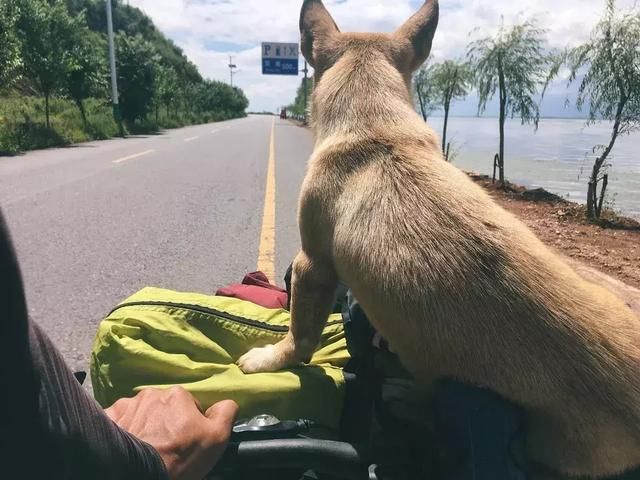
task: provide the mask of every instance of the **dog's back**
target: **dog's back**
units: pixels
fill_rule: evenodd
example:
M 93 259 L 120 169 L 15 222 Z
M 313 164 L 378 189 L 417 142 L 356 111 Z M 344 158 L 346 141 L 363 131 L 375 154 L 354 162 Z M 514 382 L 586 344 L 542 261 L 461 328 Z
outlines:
M 301 192 L 299 219 L 302 248 L 293 265 L 291 327 L 287 336 L 275 345 L 253 349 L 237 360 L 244 373 L 271 371 L 310 360 L 330 308 L 338 278 L 351 287 L 372 322 L 425 387 L 438 377 L 452 377 L 492 389 L 524 408 L 527 416 L 527 444 L 530 464 L 573 476 L 599 477 L 613 475 L 640 465 L 640 319 L 615 294 L 586 281 L 539 241 L 523 224 L 496 204 L 482 189 L 442 158 L 436 136 L 415 113 L 410 92 L 412 74 L 428 57 L 438 20 L 438 0 L 428 0 L 419 12 L 393 34 L 342 34 L 320 0 L 304 0 L 301 17 L 302 51 L 315 70 L 312 119 L 317 142 Z
M 577 473 L 609 473 L 608 465 L 635 466 L 640 462 L 638 436 L 640 429 L 640 348 L 640 322 L 622 302 L 610 293 L 582 279 L 559 260 L 523 226 L 445 164 L 422 166 L 409 159 L 383 153 L 379 159 L 344 179 L 347 188 L 336 197 L 332 256 L 339 275 L 353 290 L 376 327 L 417 377 L 426 381 L 445 375 L 489 387 L 541 417 L 531 427 L 531 445 L 537 460 Z M 579 431 L 583 446 L 577 445 L 574 430 Z M 566 425 L 556 425 L 557 418 L 562 418 Z M 547 424 L 546 414 L 556 418 Z M 537 433 L 540 445 L 533 441 Z
M 337 273 L 353 290 L 376 327 L 416 376 L 426 382 L 445 375 L 488 387 L 523 406 L 529 414 L 529 450 L 533 460 L 574 475 L 610 475 L 640 464 L 640 319 L 614 294 L 585 280 L 547 248 L 523 224 L 492 201 L 487 194 L 461 172 L 443 160 L 435 135 L 413 110 L 408 86 L 415 61 L 398 59 L 402 39 L 395 35 L 333 34 L 323 41 L 319 56 L 331 59 L 321 66 L 312 104 L 317 143 L 301 199 L 301 229 L 313 228 L 332 258 Z

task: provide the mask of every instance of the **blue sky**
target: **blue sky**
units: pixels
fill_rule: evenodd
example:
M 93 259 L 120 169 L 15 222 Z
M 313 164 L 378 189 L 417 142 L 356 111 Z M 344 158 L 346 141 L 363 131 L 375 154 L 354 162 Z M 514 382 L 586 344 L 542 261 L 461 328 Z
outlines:
M 130 4 L 139 7 L 151 17 L 160 30 L 175 41 L 198 67 L 206 78 L 229 81 L 229 55 L 239 67 L 234 82 L 246 91 L 251 103 L 250 109 L 272 111 L 291 102 L 301 78 L 261 76 L 260 45 L 262 41 L 285 42 L 298 42 L 298 19 L 301 0 L 129 0 Z M 446 0 L 441 0 L 441 18 L 432 53 L 432 61 L 463 56 L 470 38 L 469 33 L 477 29 L 476 37 L 496 32 L 503 16 L 506 25 L 534 18 L 548 31 L 548 43 L 553 48 L 578 45 L 587 39 L 591 30 L 604 10 L 606 0 Z M 324 0 L 342 31 L 394 31 L 423 3 L 418 0 Z M 542 106 L 543 116 L 579 116 L 573 108 L 564 108 L 568 96 L 571 101 L 574 96 L 566 87 L 566 78 L 561 77 L 553 85 Z M 475 115 L 477 108 L 474 94 L 455 105 L 453 113 L 457 115 Z M 621 8 L 630 8 L 636 0 L 617 0 Z M 486 114 L 495 114 L 495 108 L 491 105 Z

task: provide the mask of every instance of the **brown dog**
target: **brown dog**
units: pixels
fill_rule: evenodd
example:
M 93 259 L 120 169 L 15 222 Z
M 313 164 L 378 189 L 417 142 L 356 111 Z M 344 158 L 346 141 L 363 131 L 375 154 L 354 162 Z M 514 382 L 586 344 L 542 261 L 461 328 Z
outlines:
M 272 371 L 310 360 L 329 312 L 338 278 L 350 286 L 376 328 L 418 380 L 426 386 L 439 377 L 454 378 L 494 390 L 526 409 L 528 424 L 527 450 L 530 462 L 569 476 L 598 477 L 615 474 L 640 465 L 640 320 L 624 302 L 605 289 L 588 282 L 538 240 L 528 228 L 498 205 L 463 173 L 442 159 L 436 135 L 415 112 L 410 92 L 412 74 L 429 55 L 438 19 L 438 0 L 431 0 L 393 35 L 341 33 L 320 0 L 305 0 L 301 11 L 302 51 L 316 71 L 316 84 L 312 106 L 316 145 L 301 192 L 299 214 L 302 248 L 294 263 L 291 330 L 286 339 L 274 346 L 252 350 L 238 361 L 244 372 Z

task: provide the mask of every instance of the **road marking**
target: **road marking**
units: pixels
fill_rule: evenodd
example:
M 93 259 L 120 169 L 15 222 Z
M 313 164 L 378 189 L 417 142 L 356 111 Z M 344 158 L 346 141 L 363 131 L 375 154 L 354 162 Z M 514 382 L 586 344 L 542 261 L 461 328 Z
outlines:
M 271 133 L 265 198 L 259 250 L 257 270 L 262 271 L 271 281 L 275 281 L 275 235 L 276 231 L 275 220 L 276 191 L 275 166 L 275 118 L 272 123 Z
M 228 129 L 232 127 L 233 126 L 227 126 L 223 127 L 217 128 L 211 131 L 211 134 L 217 133 Z
M 190 142 L 195 140 L 199 138 L 199 136 L 192 136 L 194 137 L 189 137 L 184 139 L 184 142 Z
M 113 162 L 114 164 L 118 164 L 126 161 L 141 157 L 152 153 L 156 151 L 152 149 L 146 151 L 135 154 L 115 160 Z

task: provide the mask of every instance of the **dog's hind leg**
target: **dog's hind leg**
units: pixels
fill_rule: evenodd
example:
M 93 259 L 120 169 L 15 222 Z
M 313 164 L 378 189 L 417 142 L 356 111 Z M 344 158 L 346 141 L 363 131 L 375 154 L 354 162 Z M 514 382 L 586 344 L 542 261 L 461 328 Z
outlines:
M 330 262 L 310 258 L 307 254 L 301 251 L 296 258 L 293 265 L 291 311 L 291 323 L 289 332 L 285 339 L 274 345 L 253 349 L 239 359 L 238 364 L 245 373 L 251 373 L 275 371 L 310 361 L 320 340 L 322 332 L 333 306 L 335 292 L 338 284 L 338 278 Z

